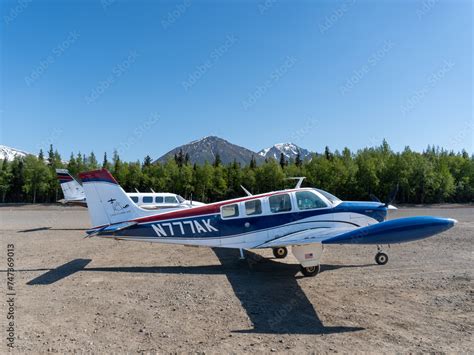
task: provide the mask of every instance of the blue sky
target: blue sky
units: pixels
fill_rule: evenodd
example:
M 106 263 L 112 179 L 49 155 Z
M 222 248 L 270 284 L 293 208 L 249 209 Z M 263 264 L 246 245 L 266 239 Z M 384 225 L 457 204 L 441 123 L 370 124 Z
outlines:
M 470 1 L 374 1 L 277 1 L 160 1 L 91 0 L 77 1 L 3 0 L 1 4 L 0 77 L 1 143 L 32 152 L 47 148 L 51 141 L 66 158 L 72 152 L 95 153 L 99 156 L 116 148 L 125 160 L 142 159 L 147 153 L 156 158 L 176 146 L 207 135 L 217 135 L 237 144 L 256 150 L 281 142 L 291 141 L 307 149 L 320 152 L 327 145 L 334 149 L 350 148 L 354 150 L 379 144 L 385 137 L 394 150 L 401 150 L 407 145 L 418 151 L 433 143 L 448 149 L 473 151 L 472 30 L 472 5 Z

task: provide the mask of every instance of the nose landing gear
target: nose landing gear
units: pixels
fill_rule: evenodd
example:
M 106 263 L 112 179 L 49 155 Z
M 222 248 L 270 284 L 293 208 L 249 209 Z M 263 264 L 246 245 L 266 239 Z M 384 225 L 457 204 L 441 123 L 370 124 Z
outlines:
M 378 265 L 385 265 L 388 261 L 388 255 L 382 251 L 381 246 L 377 246 L 378 251 L 375 257 L 375 260 Z
M 286 257 L 288 253 L 288 251 L 286 247 L 279 247 L 277 248 L 273 248 L 273 254 L 277 259 L 281 259 Z

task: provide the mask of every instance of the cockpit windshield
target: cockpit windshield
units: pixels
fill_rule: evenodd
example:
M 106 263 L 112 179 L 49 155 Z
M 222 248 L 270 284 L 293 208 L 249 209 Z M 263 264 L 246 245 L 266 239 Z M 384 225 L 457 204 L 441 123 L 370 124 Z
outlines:
M 186 201 L 182 196 L 178 195 L 176 195 L 177 200 L 178 198 L 179 203 L 184 203 Z
M 325 197 L 332 203 L 337 203 L 341 202 L 341 200 L 335 196 L 323 190 L 319 189 L 313 189 L 315 190 L 322 194 Z

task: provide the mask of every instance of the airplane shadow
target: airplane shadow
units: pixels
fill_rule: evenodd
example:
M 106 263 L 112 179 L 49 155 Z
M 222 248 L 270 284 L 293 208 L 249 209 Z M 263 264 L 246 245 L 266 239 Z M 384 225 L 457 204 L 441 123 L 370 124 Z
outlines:
M 48 230 L 57 231 L 84 231 L 87 229 L 81 228 L 62 228 L 44 227 L 39 227 L 37 228 L 21 230 L 17 231 L 17 233 L 28 233 L 42 231 Z
M 137 267 L 96 267 L 86 268 L 92 259 L 76 259 L 54 269 L 18 270 L 22 271 L 48 271 L 28 282 L 27 285 L 47 285 L 52 284 L 77 272 L 114 272 L 137 273 L 188 274 L 225 274 L 234 292 L 253 324 L 253 329 L 233 331 L 241 333 L 302 334 L 327 334 L 358 331 L 365 329 L 360 327 L 340 326 L 324 326 L 312 304 L 299 285 L 296 275 L 299 271 L 299 266 L 277 262 L 271 259 L 263 258 L 257 254 L 246 251 L 246 260 L 239 260 L 239 251 L 234 249 L 214 248 L 213 250 L 222 265 L 189 266 Z M 322 265 L 321 272 L 350 267 L 366 267 L 374 265 Z
M 48 285 L 52 284 L 73 274 L 79 271 L 83 271 L 85 267 L 93 260 L 90 259 L 75 259 L 54 269 L 39 269 L 34 271 L 39 271 L 48 270 L 47 272 L 34 279 L 27 282 L 27 285 Z M 32 269 L 27 271 L 33 271 Z
M 250 251 L 246 251 L 246 260 L 242 261 L 238 260 L 239 251 L 234 249 L 213 248 L 214 252 L 224 267 L 233 265 L 238 272 L 228 272 L 226 275 L 235 293 L 249 317 L 253 325 L 253 330 L 237 330 L 238 333 L 302 334 L 327 334 L 359 331 L 365 329 L 360 327 L 338 326 L 325 326 L 319 317 L 312 304 L 301 288 L 295 276 L 299 271 L 299 265 L 292 265 L 277 262 L 271 259 L 266 259 Z M 345 266 L 333 266 L 333 270 Z
M 16 233 L 27 233 L 41 231 L 49 230 L 53 227 L 37 227 L 39 228 L 28 229 L 22 230 L 20 230 Z

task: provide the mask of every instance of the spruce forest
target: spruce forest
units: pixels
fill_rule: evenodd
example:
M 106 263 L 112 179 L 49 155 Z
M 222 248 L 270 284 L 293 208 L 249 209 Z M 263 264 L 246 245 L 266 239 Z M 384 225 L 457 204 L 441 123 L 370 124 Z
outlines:
M 192 164 L 187 155 L 181 152 L 164 164 L 154 163 L 148 155 L 143 161 L 123 162 L 116 151 L 110 158 L 105 154 L 98 159 L 95 154 L 71 154 L 66 163 L 52 145 L 46 154 L 40 151 L 38 156 L 30 155 L 10 161 L 0 161 L 0 198 L 3 203 L 52 203 L 63 197 L 55 172 L 55 168 L 67 168 L 74 177 L 80 172 L 104 167 L 108 168 L 127 193 L 137 190 L 141 192 L 157 191 L 178 193 L 184 197 L 208 203 L 245 195 L 240 185 L 244 186 L 254 194 L 294 187 L 295 182 L 286 180 L 287 177 L 306 176 L 303 186 L 317 187 L 328 191 L 344 200 L 370 200 L 371 193 L 384 201 L 398 183 L 399 189 L 395 203 L 404 204 L 443 203 L 448 202 L 469 203 L 474 201 L 474 156 L 465 152 L 454 152 L 429 146 L 424 152 L 414 152 L 408 146 L 401 152 L 393 152 L 385 140 L 380 146 L 352 152 L 348 149 L 333 152 L 327 147 L 323 153 L 313 155 L 311 160 L 302 161 L 299 157 L 289 161 L 282 155 L 279 161 L 269 159 L 258 165 L 254 159 L 246 167 L 234 162 L 224 166 L 217 155 L 214 161 L 200 165 Z

